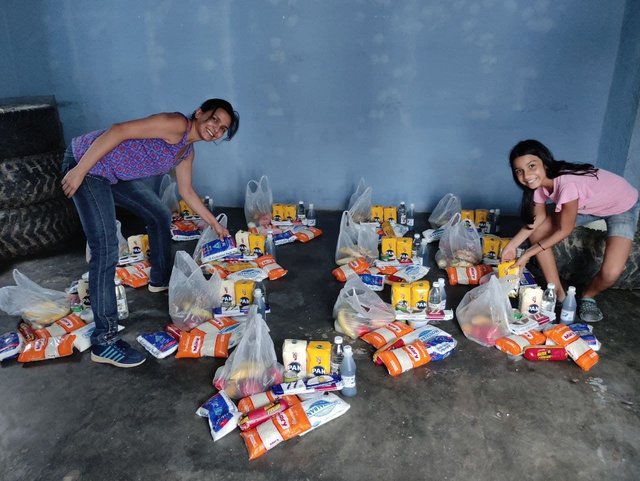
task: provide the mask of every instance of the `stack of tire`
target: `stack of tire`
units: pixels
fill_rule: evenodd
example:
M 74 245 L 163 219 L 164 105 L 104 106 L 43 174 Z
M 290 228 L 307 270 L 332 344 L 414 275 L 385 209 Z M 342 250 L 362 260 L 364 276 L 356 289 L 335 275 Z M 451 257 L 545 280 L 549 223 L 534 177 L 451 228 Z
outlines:
M 80 223 L 72 201 L 65 197 L 60 186 L 61 176 L 60 169 L 64 152 L 64 140 L 55 102 L 23 103 L 4 105 L 0 104 L 0 261 L 55 250 L 66 244 L 79 233 Z

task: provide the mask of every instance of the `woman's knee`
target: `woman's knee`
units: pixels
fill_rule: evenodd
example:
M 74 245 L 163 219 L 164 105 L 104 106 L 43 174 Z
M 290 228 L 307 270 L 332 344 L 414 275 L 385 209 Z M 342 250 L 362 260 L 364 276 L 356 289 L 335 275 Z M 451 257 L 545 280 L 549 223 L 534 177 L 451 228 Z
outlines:
M 625 265 L 603 265 L 600 270 L 599 275 L 603 281 L 607 284 L 612 285 L 617 281 L 622 274 L 624 270 Z

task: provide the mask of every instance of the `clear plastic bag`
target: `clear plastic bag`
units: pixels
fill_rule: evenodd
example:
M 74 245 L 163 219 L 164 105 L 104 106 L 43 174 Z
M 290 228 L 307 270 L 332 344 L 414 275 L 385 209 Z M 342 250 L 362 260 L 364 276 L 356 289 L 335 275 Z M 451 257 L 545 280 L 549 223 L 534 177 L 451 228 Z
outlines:
M 177 183 L 169 174 L 165 174 L 162 179 L 159 190 L 159 196 L 163 204 L 173 213 L 178 213 L 179 209 L 178 188 Z
M 362 178 L 361 181 L 357 188 L 355 193 L 351 196 L 348 210 L 354 222 L 358 223 L 365 222 L 369 219 L 372 202 L 372 187 L 364 187 L 364 181 Z
M 467 292 L 456 309 L 456 317 L 461 328 L 466 337 L 484 346 L 494 346 L 496 340 L 510 334 L 508 323 L 513 322 L 513 313 L 507 292 L 513 284 L 512 279 L 499 280 L 495 277 L 491 277 L 488 282 Z
M 231 398 L 238 399 L 267 391 L 272 385 L 282 383 L 283 366 L 277 362 L 275 348 L 269 333 L 269 329 L 262 316 L 258 314 L 256 306 L 251 306 L 247 317 L 244 335 L 224 365 L 217 369 L 213 381 L 214 386 L 218 389 L 223 391 Z
M 333 309 L 333 316 L 335 320 L 334 326 L 337 331 L 345 334 L 354 339 L 383 326 L 395 320 L 395 313 L 391 305 L 384 302 L 377 294 L 364 284 L 358 276 L 353 276 L 346 281 L 345 285 L 339 294 Z
M 202 233 L 199 238 L 196 246 L 192 255 L 193 260 L 198 264 L 202 264 L 202 246 L 218 238 L 217 234 L 213 230 L 211 226 L 207 226 Z M 222 227 L 226 228 L 228 220 L 227 215 L 221 212 L 216 218 Z
M 37 328 L 51 324 L 65 316 L 70 312 L 70 300 L 65 292 L 43 288 L 14 268 L 13 275 L 16 286 L 8 286 L 0 288 L 0 309 L 11 315 L 18 315 Z
M 448 267 L 469 267 L 480 263 L 482 258 L 482 250 L 480 237 L 474 224 L 466 219 L 462 221 L 459 213 L 453 216 L 447 224 L 442 235 L 439 245 L 440 250 L 443 255 Z
M 184 251 L 177 251 L 169 284 L 169 314 L 173 322 L 181 329 L 188 331 L 213 317 L 212 308 L 220 306 L 221 279 L 215 271 L 209 280 L 206 279 L 203 272 L 196 262 Z
M 259 181 L 251 180 L 247 183 L 244 208 L 246 221 L 248 226 L 265 226 L 271 224 L 271 212 L 273 200 L 272 192 L 269 183 L 268 177 L 263 175 Z
M 447 193 L 438 203 L 428 219 L 429 223 L 434 229 L 443 226 L 457 213 L 461 213 L 461 202 L 458 196 L 452 193 Z
M 364 257 L 369 262 L 378 257 L 378 236 L 376 228 L 373 224 L 358 224 L 353 220 L 349 211 L 344 211 L 341 220 L 339 235 L 337 243 L 335 258 L 336 264 L 343 265 L 359 257 Z

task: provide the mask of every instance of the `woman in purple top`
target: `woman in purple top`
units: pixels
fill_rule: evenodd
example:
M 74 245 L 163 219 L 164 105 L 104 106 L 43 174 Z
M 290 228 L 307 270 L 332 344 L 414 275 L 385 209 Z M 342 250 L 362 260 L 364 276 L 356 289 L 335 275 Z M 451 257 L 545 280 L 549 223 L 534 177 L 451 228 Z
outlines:
M 523 191 L 521 215 L 525 225 L 503 249 L 502 261 L 515 260 L 517 248 L 528 238 L 531 245 L 515 263 L 523 268 L 531 257 L 535 256 L 547 282 L 556 284 L 558 301 L 563 301 L 566 294 L 561 284 L 552 247 L 570 234 L 575 227 L 603 218 L 607 224 L 607 238 L 603 262 L 600 270 L 583 292 L 579 309 L 580 318 L 588 323 L 601 320 L 603 316 L 595 301 L 594 297 L 613 285 L 622 273 L 630 253 L 637 226 L 640 207 L 637 190 L 622 177 L 589 164 L 578 164 L 555 160 L 547 147 L 535 140 L 520 141 L 512 150 L 509 157 L 514 180 Z M 555 212 L 549 215 L 545 206 L 548 200 L 555 204 Z
M 96 326 L 92 338 L 92 360 L 121 367 L 134 367 L 144 362 L 145 356 L 118 337 L 117 309 L 114 278 L 118 255 L 118 242 L 116 228 L 115 205 L 124 207 L 144 220 L 149 236 L 151 270 L 149 288 L 151 292 L 167 291 L 171 270 L 171 239 L 170 230 L 171 214 L 151 188 L 140 179 L 166 173 L 175 167 L 179 193 L 185 201 L 221 238 L 230 234 L 202 202 L 192 186 L 193 143 L 200 141 L 212 142 L 220 139 L 229 140 L 235 135 L 239 125 L 239 117 L 229 102 L 219 99 L 208 99 L 189 118 L 179 113 L 161 113 L 144 118 L 115 124 L 106 130 L 93 132 L 74 138 L 64 157 L 62 187 L 66 196 L 72 198 L 79 214 L 92 256 L 89 267 L 89 286 L 92 309 Z

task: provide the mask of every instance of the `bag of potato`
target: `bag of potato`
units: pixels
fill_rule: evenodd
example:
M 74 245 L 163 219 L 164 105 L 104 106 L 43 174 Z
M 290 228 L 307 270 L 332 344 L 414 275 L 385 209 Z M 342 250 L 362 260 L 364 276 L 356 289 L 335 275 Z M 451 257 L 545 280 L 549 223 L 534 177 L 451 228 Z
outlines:
M 269 183 L 268 177 L 263 175 L 259 181 L 251 180 L 248 183 L 246 188 L 244 212 L 248 228 L 249 227 L 266 226 L 271 224 L 273 196 Z
M 461 212 L 461 201 L 454 193 L 447 193 L 439 202 L 431 214 L 428 220 L 431 226 L 436 229 L 448 223 L 451 218 L 456 214 Z
M 360 257 L 364 258 L 370 262 L 378 257 L 378 236 L 376 227 L 372 224 L 365 224 L 361 225 L 356 222 L 349 211 L 344 211 L 341 219 L 339 235 L 336 248 L 335 259 L 337 265 L 344 265 Z
M 339 294 L 333 310 L 333 316 L 335 320 L 334 327 L 338 332 L 345 334 L 354 339 L 386 325 L 395 320 L 395 313 L 392 307 L 383 301 L 378 295 L 362 282 L 359 276 L 355 276 L 348 279 Z
M 439 243 L 439 247 L 444 256 L 448 267 L 469 267 L 480 263 L 482 259 L 482 250 L 480 238 L 477 230 L 474 224 L 467 220 L 462 220 L 458 212 L 450 219 L 445 228 L 441 239 Z
M 510 334 L 509 323 L 513 321 L 513 313 L 506 289 L 506 285 L 495 277 L 491 277 L 488 282 L 467 292 L 456 309 L 456 317 L 465 336 L 475 342 L 488 347 L 495 345 L 495 341 Z
M 269 329 L 266 323 L 258 313 L 256 306 L 252 305 L 249 310 L 246 322 L 244 334 L 236 348 L 231 354 L 224 365 L 218 368 L 213 379 L 213 384 L 217 389 L 222 390 L 233 399 L 239 399 L 266 391 L 273 385 L 281 383 L 283 376 L 283 366 L 277 362 L 275 348 L 269 333 Z
M 202 270 L 185 251 L 177 251 L 169 284 L 169 314 L 173 322 L 181 329 L 188 331 L 213 317 L 212 309 L 220 306 L 219 294 L 221 287 L 221 279 L 217 273 L 213 272 L 210 279 L 206 279 Z
M 8 286 L 0 288 L 0 309 L 10 315 L 18 315 L 36 328 L 49 325 L 67 315 L 70 311 L 70 300 L 64 292 L 44 288 L 31 280 L 14 268 L 13 275 L 16 286 Z

